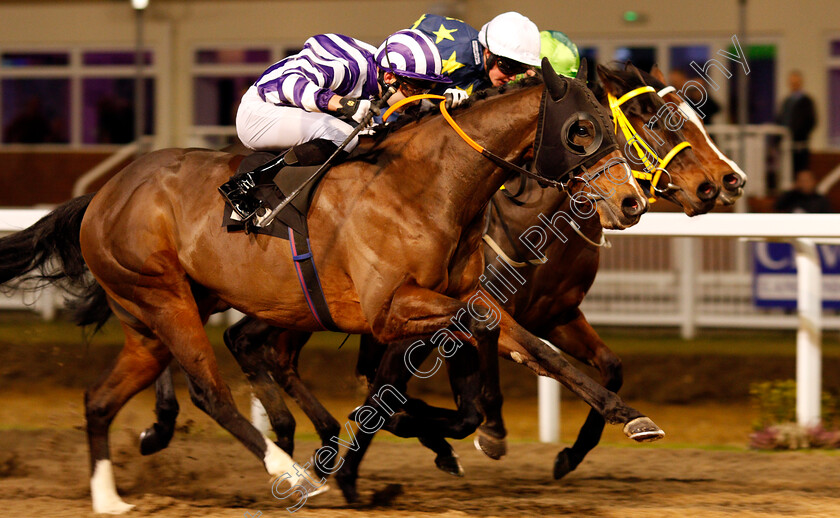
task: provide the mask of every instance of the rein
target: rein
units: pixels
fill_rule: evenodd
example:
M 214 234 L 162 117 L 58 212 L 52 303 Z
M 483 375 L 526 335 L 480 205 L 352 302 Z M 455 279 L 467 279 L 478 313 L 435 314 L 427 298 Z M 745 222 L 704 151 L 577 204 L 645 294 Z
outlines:
M 567 188 L 566 183 L 544 177 L 515 164 L 487 150 L 468 136 L 454 120 L 449 113 L 445 106 L 445 102 L 440 102 L 440 110 L 444 118 L 458 135 L 471 147 L 502 168 L 531 177 L 543 184 L 547 184 L 565 191 Z M 404 105 L 418 100 L 427 99 L 432 99 L 445 101 L 445 97 L 440 95 L 428 94 L 421 94 L 402 99 L 389 108 L 383 115 L 383 123 L 398 109 Z
M 663 172 L 669 176 L 666 167 L 677 154 L 684 149 L 691 147 L 690 143 L 686 141 L 681 142 L 669 151 L 664 157 L 660 158 L 644 140 L 638 134 L 620 107 L 624 102 L 644 93 L 657 93 L 651 85 L 634 89 L 617 99 L 612 94 L 608 93 L 609 106 L 615 121 L 615 132 L 620 128 L 628 142 L 632 143 L 635 150 L 645 167 L 645 171 L 632 171 L 633 177 L 650 182 L 653 195 L 648 200 L 653 204 L 656 200 L 656 194 L 666 192 L 666 189 L 658 189 L 657 185 Z M 657 166 L 650 160 L 649 155 L 659 162 Z M 660 96 L 664 95 L 659 91 Z

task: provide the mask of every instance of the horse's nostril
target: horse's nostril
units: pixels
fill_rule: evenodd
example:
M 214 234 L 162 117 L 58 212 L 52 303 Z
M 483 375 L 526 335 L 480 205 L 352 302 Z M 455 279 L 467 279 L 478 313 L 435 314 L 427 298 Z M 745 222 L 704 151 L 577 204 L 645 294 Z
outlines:
M 629 217 L 634 217 L 640 215 L 644 210 L 643 206 L 636 198 L 632 197 L 622 199 L 622 210 L 625 215 Z
M 698 186 L 697 191 L 697 195 L 701 200 L 706 201 L 716 198 L 719 192 L 718 187 L 710 182 L 703 182 Z
M 724 175 L 723 180 L 723 184 L 726 189 L 732 191 L 736 191 L 744 186 L 744 181 L 742 176 L 736 173 L 732 172 Z

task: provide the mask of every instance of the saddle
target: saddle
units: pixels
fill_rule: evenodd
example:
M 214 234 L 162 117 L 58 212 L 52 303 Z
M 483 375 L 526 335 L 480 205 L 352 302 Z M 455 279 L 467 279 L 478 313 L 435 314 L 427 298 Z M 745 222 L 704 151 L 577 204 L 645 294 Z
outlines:
M 223 224 L 229 232 L 244 231 L 248 233 L 265 234 L 288 240 L 288 229 L 290 228 L 302 235 L 308 235 L 306 219 L 312 196 L 323 175 L 308 184 L 282 211 L 268 227 L 258 227 L 251 222 L 234 219 L 232 207 L 225 203 Z M 296 189 L 320 167 L 320 165 L 306 166 L 285 165 L 278 172 L 270 171 L 255 179 L 257 185 L 255 194 L 270 211 Z M 277 156 L 267 152 L 257 152 L 244 158 L 238 167 L 237 174 L 253 171 Z
M 322 174 L 306 186 L 277 216 L 267 227 L 257 227 L 250 219 L 245 221 L 232 218 L 233 210 L 229 204 L 225 204 L 223 223 L 228 232 L 244 232 L 269 235 L 289 241 L 292 253 L 292 259 L 309 308 L 317 322 L 326 330 L 338 330 L 332 318 L 322 290 L 310 248 L 306 216 L 310 207 L 312 196 L 323 175 Z M 256 180 L 256 194 L 269 211 L 277 206 L 301 185 L 321 166 L 317 165 L 305 166 L 284 165 L 279 171 L 264 171 Z M 253 171 L 277 156 L 266 152 L 258 152 L 244 158 L 237 169 L 237 173 Z M 293 163 L 302 163 L 293 154 L 289 161 Z M 286 156 L 294 150 L 286 151 Z

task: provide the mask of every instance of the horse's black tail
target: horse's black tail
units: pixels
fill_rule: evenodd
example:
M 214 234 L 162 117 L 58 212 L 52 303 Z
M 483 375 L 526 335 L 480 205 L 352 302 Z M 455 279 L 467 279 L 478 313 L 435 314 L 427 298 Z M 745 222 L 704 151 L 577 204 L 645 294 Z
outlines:
M 93 283 L 77 300 L 68 304 L 73 312 L 73 320 L 79 326 L 95 325 L 93 332 L 97 332 L 107 321 L 113 313 L 111 308 L 108 303 L 107 295 L 104 289 L 97 283 Z
M 0 292 L 14 289 L 37 290 L 47 285 L 59 284 L 61 288 L 83 299 L 82 304 L 90 304 L 101 309 L 101 305 L 105 298 L 104 290 L 98 285 L 89 273 L 81 253 L 79 236 L 82 219 L 94 194 L 88 194 L 76 198 L 61 205 L 30 227 L 0 239 Z M 101 317 L 91 320 L 89 315 L 87 324 L 95 323 L 101 328 Z

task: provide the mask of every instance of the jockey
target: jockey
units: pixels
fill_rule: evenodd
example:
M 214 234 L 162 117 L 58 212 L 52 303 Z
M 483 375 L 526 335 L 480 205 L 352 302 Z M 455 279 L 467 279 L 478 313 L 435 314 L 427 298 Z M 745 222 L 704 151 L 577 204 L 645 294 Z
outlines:
M 397 90 L 387 101 L 389 106 L 406 97 L 427 92 L 438 83 L 450 83 L 451 79 L 441 75 L 442 63 L 437 47 L 430 38 L 418 30 L 404 29 L 389 36 L 378 49 L 351 37 L 335 34 L 321 34 L 308 39 L 300 53 L 288 57 L 269 67 L 244 95 L 237 112 L 236 123 L 238 137 L 246 147 L 256 150 L 282 150 L 294 147 L 294 156 L 314 155 L 325 159 L 345 141 L 356 125 L 362 122 L 376 101 L 391 87 Z M 260 202 L 250 194 L 256 185 L 255 170 L 234 177 L 218 189 L 241 218 L 248 219 L 260 208 Z M 283 155 L 260 167 L 259 171 L 276 170 L 286 164 Z M 344 149 L 349 152 L 357 145 L 359 139 L 353 139 Z
M 541 57 L 547 58 L 556 72 L 561 75 L 572 78 L 576 77 L 580 64 L 580 56 L 577 46 L 563 33 L 559 31 L 546 31 L 540 31 L 541 43 Z
M 461 20 L 425 13 L 412 26 L 428 35 L 437 46 L 443 61 L 443 73 L 453 81 L 451 87 L 439 85 L 432 89 L 432 93 L 449 94 L 453 97 L 452 106 L 456 106 L 475 91 L 504 84 L 533 67 L 540 65 L 540 34 L 536 25 L 526 17 L 516 12 L 507 12 L 497 16 L 487 23 L 478 31 Z

